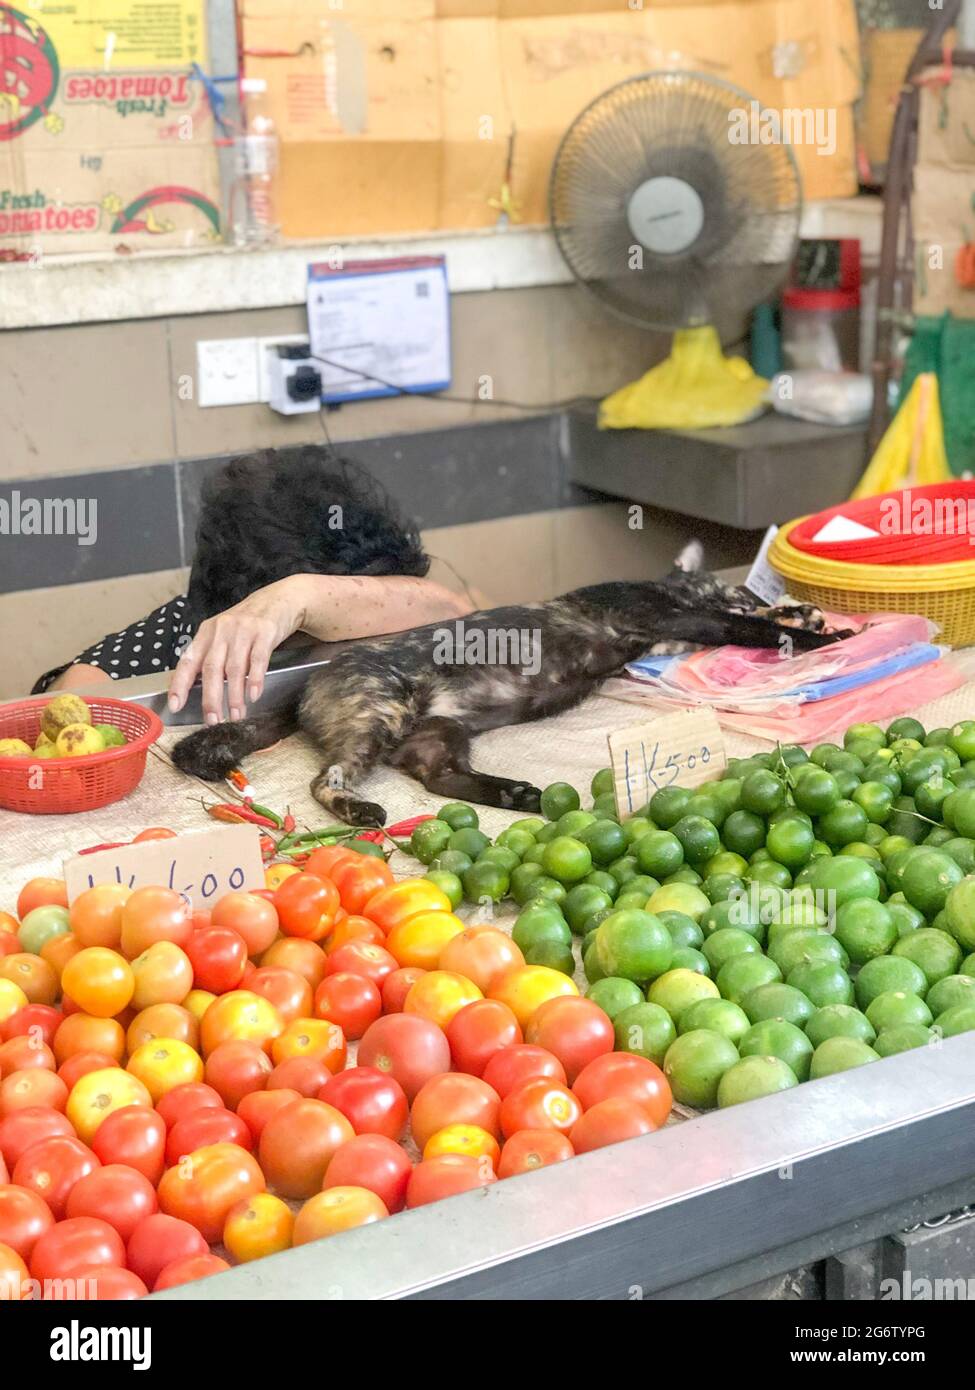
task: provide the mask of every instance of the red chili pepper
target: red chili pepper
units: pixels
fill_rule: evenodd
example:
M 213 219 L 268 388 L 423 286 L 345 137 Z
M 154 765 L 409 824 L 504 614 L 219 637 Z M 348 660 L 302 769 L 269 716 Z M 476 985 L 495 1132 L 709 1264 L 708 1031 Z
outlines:
M 282 828 L 288 835 L 296 829 L 296 820 L 292 813 L 288 811 L 283 820 Z
M 381 843 L 385 837 L 384 832 L 379 830 L 370 830 L 361 832 L 354 837 L 357 840 L 367 840 L 373 843 Z
M 242 812 L 244 808 L 231 807 L 226 805 L 214 804 L 206 808 L 209 816 L 216 820 L 231 823 L 247 823 L 247 818 Z
M 263 834 L 260 838 L 260 845 L 262 852 L 262 857 L 267 858 L 272 857 L 276 852 L 277 847 L 275 842 L 271 836 Z
M 386 833 L 394 837 L 408 838 L 419 824 L 434 818 L 432 814 L 423 814 L 400 822 L 387 828 Z M 378 832 L 369 832 L 371 836 Z
M 238 821 L 277 830 L 279 828 L 276 822 L 269 817 L 257 813 L 244 805 L 215 804 L 207 807 L 208 812 L 213 818 L 228 821 Z
M 111 842 L 96 845 L 77 851 L 78 855 L 86 855 L 105 850 L 123 847 L 130 842 Z

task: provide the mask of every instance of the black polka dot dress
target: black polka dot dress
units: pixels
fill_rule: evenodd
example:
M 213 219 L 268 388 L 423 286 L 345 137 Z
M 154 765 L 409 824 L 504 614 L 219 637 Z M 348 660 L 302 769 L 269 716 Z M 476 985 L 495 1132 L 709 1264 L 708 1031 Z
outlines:
M 193 628 L 187 616 L 187 600 L 183 595 L 165 603 L 144 618 L 113 634 L 107 636 L 78 655 L 70 662 L 46 672 L 34 684 L 32 694 L 44 693 L 58 677 L 72 665 L 83 664 L 94 666 L 106 672 L 112 679 L 119 680 L 173 669 L 192 638 Z

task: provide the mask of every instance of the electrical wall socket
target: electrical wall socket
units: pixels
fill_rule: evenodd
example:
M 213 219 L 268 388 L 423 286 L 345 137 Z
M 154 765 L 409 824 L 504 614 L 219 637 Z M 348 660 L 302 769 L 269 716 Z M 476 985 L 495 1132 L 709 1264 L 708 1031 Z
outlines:
M 197 400 L 200 408 L 254 403 L 260 400 L 260 382 L 258 340 L 252 337 L 221 340 L 205 340 L 197 342 Z
M 296 333 L 265 337 L 256 339 L 259 379 L 257 400 L 266 403 L 271 400 L 271 384 L 269 372 L 269 360 L 274 350 L 280 346 L 309 345 L 309 338 L 307 334 Z

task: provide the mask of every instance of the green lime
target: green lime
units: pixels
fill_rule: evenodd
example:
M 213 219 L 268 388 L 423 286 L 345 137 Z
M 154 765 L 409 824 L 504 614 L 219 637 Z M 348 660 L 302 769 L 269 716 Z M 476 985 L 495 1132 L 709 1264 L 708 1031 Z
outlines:
M 818 906 L 814 891 L 806 886 L 799 886 L 789 893 L 769 921 L 770 937 L 772 927 L 821 927 L 826 925 L 828 920 L 827 914 Z
M 558 836 L 546 845 L 542 861 L 543 868 L 547 874 L 566 884 L 576 883 L 584 878 L 592 869 L 592 861 L 589 849 L 579 841 L 569 836 Z
M 818 1008 L 805 1023 L 806 1034 L 815 1048 L 819 1047 L 823 1041 L 833 1037 L 854 1038 L 871 1044 L 876 1036 L 876 1031 L 866 1014 L 854 1007 L 844 1004 L 834 1004 Z
M 897 928 L 890 912 L 885 905 L 868 898 L 847 901 L 838 908 L 835 919 L 835 937 L 846 951 L 854 964 L 861 965 L 874 958 L 889 953 L 898 939 Z
M 736 810 L 729 815 L 722 828 L 722 836 L 726 849 L 742 856 L 751 855 L 756 850 L 764 846 L 766 835 L 766 825 L 761 817 L 749 811 L 743 810 Z
M 618 822 L 619 817 L 614 793 L 610 792 L 597 797 L 593 802 L 592 813 L 599 820 L 607 819 Z
M 634 982 L 617 977 L 606 977 L 590 986 L 585 996 L 595 1002 L 612 1021 L 623 1011 L 644 1002 L 643 993 Z
M 925 918 L 920 912 L 897 895 L 891 895 L 885 904 L 892 918 L 899 937 L 900 937 L 925 925 Z
M 420 823 L 413 831 L 410 840 L 410 853 L 423 864 L 428 865 L 439 855 L 446 850 L 452 834 L 451 827 L 442 820 L 435 818 Z
M 560 836 L 570 836 L 578 838 L 580 832 L 590 826 L 600 824 L 591 812 L 580 809 L 576 809 L 565 813 L 557 819 L 556 824 Z
M 883 862 L 887 864 L 896 856 L 908 851 L 914 847 L 912 841 L 902 836 L 888 835 L 878 845 L 878 851 Z
M 864 1041 L 856 1037 L 842 1036 L 833 1036 L 828 1038 L 817 1047 L 811 1060 L 810 1069 L 810 1079 L 814 1080 L 863 1065 L 878 1059 L 878 1053 Z
M 594 800 L 599 797 L 614 792 L 615 782 L 613 770 L 610 766 L 599 770 L 593 777 L 590 784 L 590 794 Z
M 628 879 L 621 891 L 629 893 L 641 893 L 647 899 L 660 888 L 661 884 L 657 879 L 645 874 L 638 874 Z
M 476 863 L 495 863 L 504 868 L 509 875 L 520 863 L 520 856 L 510 847 L 494 844 L 485 849 L 477 858 Z
M 626 819 L 620 824 L 630 852 L 636 853 L 635 847 L 637 842 L 655 828 L 648 819 L 638 815 L 634 815 Z
M 567 892 L 565 886 L 557 880 L 545 875 L 533 880 L 531 895 L 526 900 L 525 906 L 539 900 L 551 901 L 557 904 L 564 902 Z
M 447 872 L 459 876 L 475 862 L 471 856 L 461 851 L 447 849 L 431 861 L 430 868 L 435 870 Z
M 718 1086 L 717 1102 L 720 1109 L 754 1100 L 795 1087 L 798 1083 L 796 1076 L 788 1064 L 777 1057 L 753 1055 L 743 1058 L 726 1071 L 721 1078 Z
M 536 837 L 539 831 L 543 829 L 546 823 L 542 817 L 534 817 L 522 818 L 512 823 L 509 829 L 524 831 Z
M 671 936 L 675 948 L 690 947 L 696 949 L 700 947 L 704 939 L 702 929 L 694 919 L 681 912 L 665 909 L 656 914 L 666 927 Z
M 722 901 L 739 900 L 745 893 L 745 883 L 738 875 L 729 873 L 710 874 L 702 883 L 702 890 L 713 905 Z
M 847 961 L 843 946 L 832 934 L 817 928 L 792 928 L 776 934 L 775 940 L 768 945 L 768 955 L 775 961 L 786 978 L 799 964 L 825 962 L 843 967 Z
M 485 834 L 475 827 L 463 827 L 453 831 L 449 838 L 448 845 L 450 850 L 457 851 L 467 854 L 474 860 L 486 849 L 490 846 L 490 840 Z
M 940 820 L 942 804 L 951 793 L 957 789 L 953 783 L 939 775 L 920 784 L 913 792 L 916 807 L 919 814 L 934 820 Z M 939 828 L 945 832 L 945 838 L 951 838 L 951 832 L 944 827 Z
M 577 883 L 567 894 L 563 904 L 563 912 L 570 927 L 575 934 L 581 935 L 587 918 L 596 912 L 612 908 L 613 900 L 610 895 L 599 888 L 587 883 Z
M 903 837 L 913 844 L 919 844 L 929 829 L 927 822 L 919 816 L 913 798 L 904 795 L 895 797 L 891 813 L 888 818 L 886 827 L 891 835 Z
M 771 982 L 757 987 L 744 998 L 742 1005 L 752 1024 L 771 1019 L 779 1019 L 801 1026 L 813 1014 L 813 1004 L 797 989 L 782 982 Z
M 930 919 L 945 907 L 947 896 L 951 889 L 962 882 L 964 874 L 953 858 L 940 850 L 920 847 L 908 858 L 900 875 L 900 888 L 908 902 Z
M 702 997 L 683 1010 L 676 1019 L 678 1030 L 680 1034 L 699 1029 L 705 1029 L 720 1033 L 737 1046 L 740 1040 L 747 1032 L 750 1026 L 748 1018 L 741 1007 L 730 1000 L 714 997 Z
M 864 898 L 880 899 L 880 881 L 876 872 L 869 862 L 851 856 L 816 859 L 811 865 L 808 881 L 817 897 L 817 902 L 830 917 L 848 901 Z
M 945 903 L 945 909 L 948 927 L 951 933 L 965 951 L 975 950 L 975 877 L 966 878 L 950 890 Z
M 896 955 L 878 957 L 864 965 L 857 974 L 854 984 L 856 1001 L 860 1009 L 866 1009 L 876 996 L 889 991 L 899 991 L 917 994 L 924 999 L 928 990 L 928 982 L 922 970 L 912 961 Z
M 786 793 L 785 785 L 781 778 L 769 770 L 757 769 L 749 773 L 743 780 L 740 795 L 740 802 L 742 809 L 757 815 L 767 816 L 784 804 Z
M 866 767 L 863 785 L 881 785 L 890 790 L 894 799 L 902 794 L 902 782 L 899 774 L 894 766 L 875 759 Z
M 617 895 L 614 901 L 614 907 L 619 909 L 633 907 L 646 908 L 649 895 L 641 890 L 632 891 L 627 884 Z
M 544 966 L 571 977 L 575 974 L 575 961 L 571 947 L 565 946 L 554 940 L 542 940 L 529 947 L 524 953 L 526 965 Z
M 953 835 L 952 838 L 942 843 L 940 847 L 944 852 L 954 859 L 965 875 L 975 874 L 975 840 Z
M 636 859 L 632 854 L 627 854 L 615 860 L 608 866 L 607 870 L 621 888 L 629 878 L 630 879 L 636 876 L 639 871 Z
M 975 1029 L 975 1006 L 969 1002 L 955 1005 L 938 1015 L 935 1021 L 935 1028 L 941 1036 L 947 1038 Z
M 452 910 L 456 910 L 462 902 L 464 897 L 464 887 L 461 878 L 457 875 L 447 871 L 430 869 L 424 877 L 435 884 L 446 894 L 450 901 Z
M 792 874 L 785 866 L 769 858 L 769 860 L 751 864 L 749 871 L 749 882 L 772 884 L 783 889 L 789 889 L 793 883 Z
M 909 1023 L 896 1026 L 882 1031 L 873 1045 L 879 1056 L 886 1057 L 917 1048 L 929 1045 L 936 1036 L 931 1029 L 922 1025 Z
M 742 856 L 730 851 L 721 851 L 704 864 L 703 868 L 706 877 L 721 875 L 732 875 L 741 878 L 747 867 L 747 860 Z
M 657 978 L 647 991 L 647 1001 L 665 1009 L 679 1027 L 681 1018 L 690 1007 L 702 1000 L 718 1000 L 718 987 L 712 980 L 701 973 L 683 968 L 672 968 Z
M 543 904 L 535 902 L 523 910 L 519 915 L 512 930 L 512 939 L 523 953 L 533 946 L 543 941 L 554 941 L 565 948 L 571 946 L 572 932 L 554 904 Z
M 813 1046 L 802 1030 L 794 1024 L 778 1019 L 767 1019 L 752 1025 L 738 1044 L 741 1057 L 776 1057 L 788 1066 L 798 1081 L 802 1082 L 808 1078 L 810 1062 L 813 1052 Z
M 479 828 L 479 818 L 474 808 L 467 804 L 459 803 L 449 803 L 440 808 L 437 814 L 437 818 L 445 823 L 454 831 L 466 828 Z
M 927 1026 L 932 1022 L 932 1011 L 928 1004 L 916 994 L 899 991 L 888 991 L 879 995 L 871 1002 L 866 1011 L 866 1016 L 878 1035 L 885 1029 L 911 1023 Z
M 944 747 L 948 745 L 951 732 L 948 728 L 942 727 L 927 732 L 923 741 L 925 747 Z
M 618 976 L 641 983 L 656 979 L 669 969 L 673 954 L 673 942 L 664 924 L 650 912 L 632 908 L 612 912 L 598 927 L 595 942 L 595 949 L 600 967 L 604 975 Z
M 948 731 L 947 744 L 965 763 L 975 757 L 975 720 L 965 720 L 957 723 Z
M 541 829 L 537 832 L 535 837 L 537 846 L 545 846 L 553 840 L 558 837 L 559 833 L 557 823 L 553 821 L 544 823 Z
M 716 974 L 716 983 L 723 998 L 739 1005 L 750 992 L 762 985 L 780 981 L 782 976 L 778 966 L 766 956 L 750 953 L 743 953 L 727 959 Z
M 919 741 L 923 740 L 925 736 L 924 726 L 916 719 L 907 716 L 895 719 L 888 727 L 886 731 L 887 742 L 890 744 L 899 739 L 911 739 Z
M 628 842 L 622 827 L 612 820 L 597 820 L 581 828 L 578 837 L 589 850 L 594 864 L 601 866 L 609 865 L 625 853 Z
M 843 798 L 836 802 L 834 806 L 820 817 L 817 823 L 817 836 L 835 850 L 854 841 L 861 840 L 868 824 L 867 817 L 862 807 L 853 801 Z
M 681 842 L 674 833 L 663 830 L 651 830 L 637 840 L 634 851 L 640 870 L 657 878 L 663 878 L 679 869 L 684 861 L 684 851 Z
M 663 884 L 651 897 L 647 905 L 648 910 L 654 913 L 665 911 L 674 911 L 679 912 L 699 922 L 711 905 L 705 894 L 696 885 L 680 882 Z
M 686 789 L 678 787 L 669 787 L 660 790 L 654 794 L 649 803 L 649 813 L 654 822 L 663 829 L 669 829 L 679 821 L 685 813 L 686 803 L 690 800 L 691 792 Z
M 537 841 L 522 855 L 522 864 L 535 864 L 541 866 L 545 847 L 544 843 L 539 842 Z
M 753 908 L 750 898 L 744 894 L 713 903 L 707 912 L 701 918 L 700 925 L 705 937 L 709 936 L 726 927 L 737 927 L 751 934 L 761 943 L 765 936 L 765 928 L 757 911 Z
M 702 875 L 700 874 L 687 863 L 672 874 L 668 875 L 662 880 L 662 885 L 679 883 L 700 887 L 703 881 Z
M 702 950 L 712 971 L 716 975 L 727 961 L 738 955 L 747 954 L 760 954 L 761 948 L 754 936 L 740 928 L 728 927 L 717 930 L 706 938 Z
M 541 865 L 534 863 L 521 863 L 510 873 L 509 892 L 517 904 L 523 905 L 530 901 L 535 896 L 535 885 L 540 879 L 547 878 Z
M 935 1017 L 958 1005 L 975 1005 L 975 978 L 966 974 L 957 974 L 944 977 L 933 985 L 926 996 L 926 1002 L 931 1012 Z
M 583 954 L 583 969 L 587 981 L 592 984 L 606 977 L 606 973 L 600 966 L 595 942 Z
M 721 843 L 718 831 L 712 822 L 700 816 L 685 815 L 673 828 L 673 833 L 681 844 L 685 859 L 692 864 L 700 863 L 710 858 L 721 849 Z
M 599 888 L 613 897 L 620 891 L 619 886 L 616 881 L 607 871 L 600 869 L 593 869 L 582 882 Z
M 692 794 L 685 811 L 686 816 L 699 816 L 709 821 L 719 829 L 723 824 L 729 812 L 720 796 L 713 789 L 709 788 L 700 788 Z
M 798 779 L 793 789 L 793 798 L 797 807 L 802 811 L 813 816 L 826 815 L 841 801 L 840 789 L 834 776 L 823 768 L 813 767 Z
M 706 958 L 701 951 L 690 947 L 675 948 L 671 963 L 672 969 L 686 969 L 710 977 L 711 971 Z
M 682 1034 L 668 1048 L 664 1061 L 664 1071 L 671 1085 L 674 1097 L 680 1103 L 699 1109 L 712 1108 L 716 1103 L 718 1086 L 722 1077 L 739 1059 L 738 1050 L 724 1035 L 710 1030 L 700 1029 Z
M 465 896 L 470 902 L 481 902 L 486 899 L 499 903 L 508 893 L 510 882 L 508 871 L 500 864 L 489 861 L 475 862 L 461 877 Z
M 550 821 L 556 821 L 567 812 L 579 809 L 581 803 L 579 794 L 575 788 L 566 782 L 555 782 L 546 787 L 541 793 L 540 806 L 542 815 Z
M 797 817 L 784 817 L 770 826 L 766 840 L 766 847 L 774 860 L 792 870 L 802 867 L 810 858 L 815 837 L 811 827 Z
M 894 794 L 891 788 L 878 781 L 867 781 L 855 787 L 850 798 L 862 809 L 870 824 L 881 825 L 885 823 L 893 805 Z
M 853 983 L 846 971 L 838 963 L 825 960 L 806 960 L 796 965 L 786 977 L 786 983 L 801 992 L 816 1009 L 835 1004 L 852 1004 L 854 997 Z
M 502 847 L 514 851 L 520 860 L 536 844 L 535 837 L 528 831 L 515 826 L 510 826 L 497 836 L 494 847 Z
M 667 1051 L 676 1038 L 676 1030 L 673 1020 L 667 1011 L 658 1005 L 645 1002 L 636 1003 L 617 1014 L 613 1020 L 616 1050 L 644 1057 L 661 1067 Z
M 933 928 L 921 928 L 897 940 L 892 950 L 892 957 L 904 958 L 918 966 L 923 973 L 929 987 L 941 979 L 959 972 L 962 959 L 962 950 L 955 938 L 946 932 Z

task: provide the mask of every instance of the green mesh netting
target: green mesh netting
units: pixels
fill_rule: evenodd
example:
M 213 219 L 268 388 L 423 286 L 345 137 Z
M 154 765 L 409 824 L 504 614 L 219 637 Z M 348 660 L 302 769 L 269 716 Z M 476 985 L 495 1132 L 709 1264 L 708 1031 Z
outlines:
M 913 339 L 907 353 L 899 400 L 905 399 L 916 377 L 922 372 L 935 372 L 938 378 L 944 428 L 945 445 L 950 468 L 956 476 L 975 472 L 975 320 L 957 319 L 947 313 L 940 318 L 919 317 L 916 321 Z

